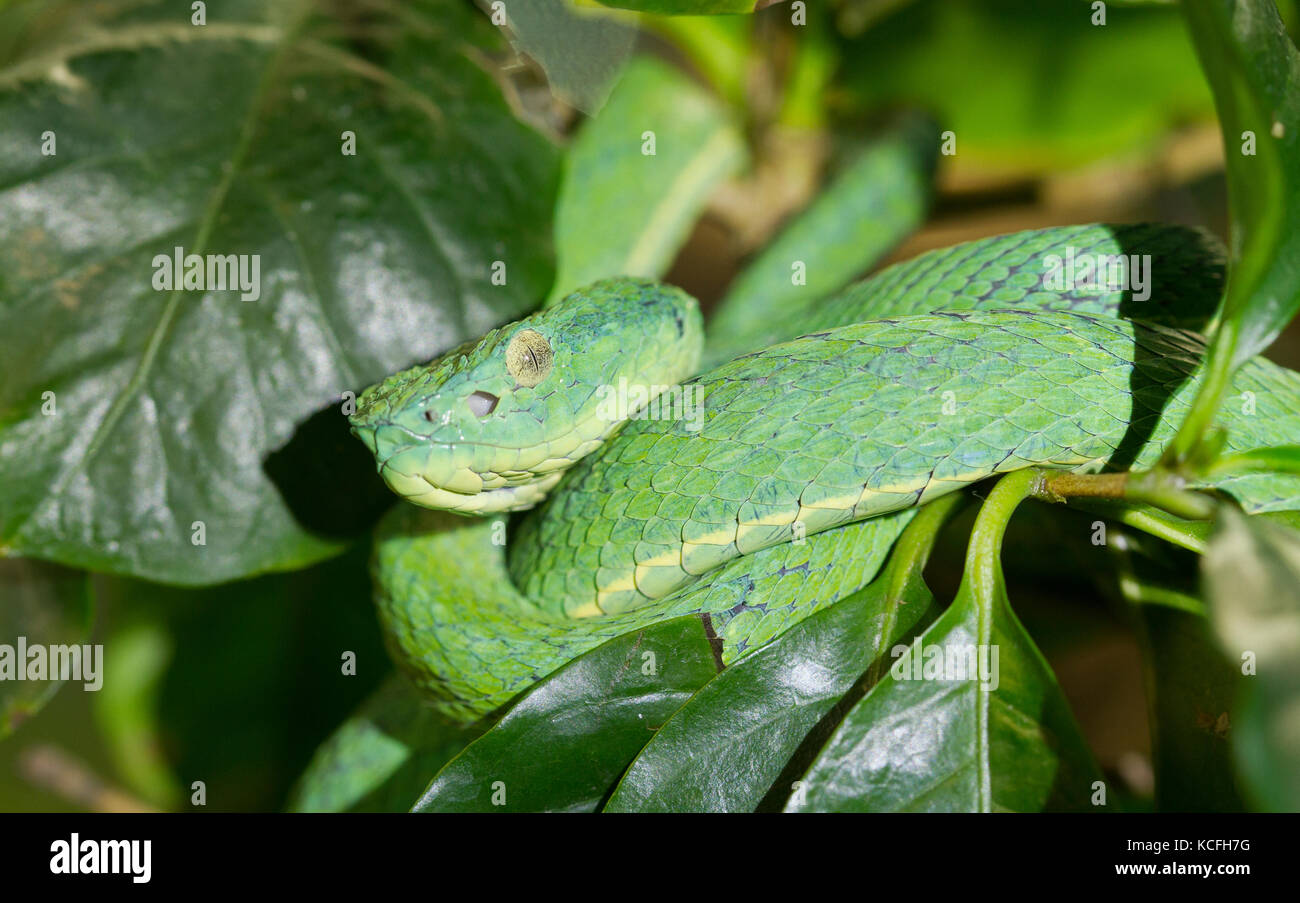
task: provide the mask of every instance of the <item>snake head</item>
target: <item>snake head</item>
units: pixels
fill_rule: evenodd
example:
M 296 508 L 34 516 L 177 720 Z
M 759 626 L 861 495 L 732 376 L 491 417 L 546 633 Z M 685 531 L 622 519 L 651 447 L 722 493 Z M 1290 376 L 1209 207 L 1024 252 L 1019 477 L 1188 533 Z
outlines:
M 363 391 L 351 420 L 352 431 L 375 455 L 381 475 L 394 492 L 419 505 L 472 515 L 525 509 L 537 505 L 576 461 L 597 448 L 622 420 L 612 414 L 621 407 L 609 403 L 612 391 L 651 397 L 695 374 L 703 344 L 702 322 L 696 301 L 680 289 L 648 281 L 623 278 L 600 281 L 525 319 L 503 326 L 424 365 L 400 372 Z

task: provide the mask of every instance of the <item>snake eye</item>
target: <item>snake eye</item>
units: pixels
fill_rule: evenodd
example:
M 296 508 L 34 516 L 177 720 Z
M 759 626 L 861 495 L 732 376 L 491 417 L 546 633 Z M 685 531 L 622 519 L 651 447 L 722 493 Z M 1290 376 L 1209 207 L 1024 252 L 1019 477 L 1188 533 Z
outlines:
M 553 351 L 547 339 L 534 330 L 524 329 L 513 336 L 506 350 L 506 363 L 508 372 L 521 387 L 533 387 L 539 384 L 550 372 L 553 362 Z
M 482 391 L 475 391 L 467 398 L 467 404 L 474 416 L 481 418 L 488 416 L 494 411 L 499 401 L 498 397 L 490 393 Z

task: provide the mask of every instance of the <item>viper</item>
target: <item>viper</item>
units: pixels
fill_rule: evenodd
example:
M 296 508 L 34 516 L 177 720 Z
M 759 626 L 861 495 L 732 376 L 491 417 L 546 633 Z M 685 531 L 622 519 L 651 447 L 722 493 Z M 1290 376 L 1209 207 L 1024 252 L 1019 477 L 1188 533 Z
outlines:
M 727 665 L 870 581 L 918 506 L 997 475 L 1032 467 L 1084 472 L 1146 468 L 1157 461 L 1196 393 L 1204 330 L 1223 292 L 1224 252 L 1210 236 L 1183 227 L 1087 225 L 1021 232 L 940 249 L 885 269 L 830 299 L 777 310 L 725 308 L 712 321 L 708 341 L 696 300 L 678 288 L 642 279 L 608 278 L 426 364 L 391 376 L 361 394 L 351 428 L 373 453 L 385 482 L 409 503 L 394 507 L 377 529 L 373 566 L 377 605 L 391 649 L 402 668 L 445 714 L 464 721 L 480 718 L 594 645 L 669 617 L 695 613 L 705 617 Z M 1291 443 L 1300 435 L 1300 376 L 1259 357 L 1239 368 L 1218 421 L 1228 452 Z M 1300 479 L 1289 475 L 1235 473 L 1197 486 L 1225 494 L 1253 513 L 1300 508 Z M 1065 258 L 1145 261 L 1143 292 L 1107 279 L 1044 279 Z M 611 386 L 663 404 L 623 406 L 626 421 L 609 415 Z

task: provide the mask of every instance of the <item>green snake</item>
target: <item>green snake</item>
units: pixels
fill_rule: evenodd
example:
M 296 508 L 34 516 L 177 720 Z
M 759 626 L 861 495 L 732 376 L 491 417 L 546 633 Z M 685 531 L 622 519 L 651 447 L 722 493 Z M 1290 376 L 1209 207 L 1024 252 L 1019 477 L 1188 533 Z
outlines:
M 561 665 L 608 639 L 677 615 L 705 615 L 727 665 L 871 580 L 918 505 L 995 475 L 1033 466 L 1087 471 L 1154 464 L 1191 402 L 1205 345 L 1198 332 L 1215 312 L 1224 277 L 1223 251 L 1204 233 L 1177 226 L 1087 226 L 1035 230 L 962 244 L 886 268 L 827 301 L 783 311 L 728 311 L 727 321 L 754 325 L 705 338 L 695 299 L 674 287 L 638 279 L 607 279 L 422 366 L 392 375 L 360 396 L 352 430 L 370 448 L 389 487 L 413 503 L 396 506 L 377 529 L 373 566 L 377 605 L 390 647 L 404 671 L 447 716 L 470 721 L 493 711 Z M 1239 369 L 1219 420 L 1230 451 L 1294 442 L 1300 434 L 1300 375 L 1257 358 Z M 1300 508 L 1300 479 L 1260 473 L 1227 476 L 1203 487 L 1228 494 L 1250 513 Z M 1105 254 L 1150 260 L 1145 291 L 1083 278 L 1052 288 L 1043 275 L 1061 261 Z M 506 513 L 533 509 L 508 527 Z

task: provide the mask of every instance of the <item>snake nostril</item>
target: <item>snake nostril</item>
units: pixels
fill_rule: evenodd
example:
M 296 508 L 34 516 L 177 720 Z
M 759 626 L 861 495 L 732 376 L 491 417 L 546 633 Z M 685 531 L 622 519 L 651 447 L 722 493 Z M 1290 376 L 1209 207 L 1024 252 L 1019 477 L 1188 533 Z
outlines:
M 490 393 L 481 391 L 475 391 L 467 398 L 467 403 L 472 413 L 477 417 L 481 418 L 490 415 L 495 409 L 499 401 L 498 397 Z

